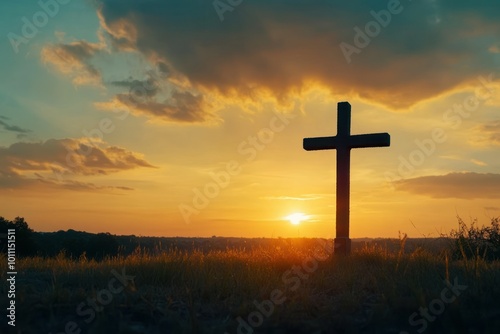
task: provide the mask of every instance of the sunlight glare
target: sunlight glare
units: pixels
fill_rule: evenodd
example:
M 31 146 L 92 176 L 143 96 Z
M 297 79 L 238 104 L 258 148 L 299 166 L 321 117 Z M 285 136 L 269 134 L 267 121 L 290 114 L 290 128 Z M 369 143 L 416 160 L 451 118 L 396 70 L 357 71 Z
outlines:
M 296 225 L 300 224 L 303 221 L 307 219 L 307 216 L 302 213 L 293 213 L 284 218 L 288 220 L 289 220 L 291 224 Z

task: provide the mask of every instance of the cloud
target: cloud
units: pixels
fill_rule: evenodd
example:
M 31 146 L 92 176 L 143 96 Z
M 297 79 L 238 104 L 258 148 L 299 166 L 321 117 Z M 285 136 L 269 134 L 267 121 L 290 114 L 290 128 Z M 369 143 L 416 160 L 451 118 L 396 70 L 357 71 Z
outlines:
M 0 116 L 0 128 L 1 126 L 4 130 L 17 133 L 22 135 L 31 132 L 30 130 L 24 129 L 18 126 L 13 125 L 9 125 L 5 120 L 8 120 L 8 118 L 3 116 Z
M 396 181 L 393 183 L 396 190 L 404 191 L 416 194 L 423 195 L 435 198 L 457 198 L 464 199 L 487 198 L 500 198 L 500 174 L 487 173 L 461 172 L 437 176 L 426 176 Z
M 211 101 L 202 93 L 198 91 L 184 87 L 179 83 L 170 82 L 170 71 L 167 65 L 159 61 L 154 70 L 146 70 L 146 79 L 139 79 L 131 77 L 125 80 L 117 80 L 109 82 L 111 86 L 128 89 L 128 93 L 117 93 L 110 101 L 94 103 L 97 109 L 110 111 L 125 110 L 137 116 L 145 116 L 151 119 L 168 122 L 181 123 L 202 123 L 213 122 L 218 120 L 214 113 L 216 108 L 215 104 Z
M 474 164 L 480 166 L 486 166 L 489 165 L 485 162 L 480 160 L 474 159 L 469 160 Z
M 377 25 L 375 17 L 387 9 L 387 2 L 377 3 L 367 0 L 354 2 L 286 0 L 269 1 L 261 0 L 245 1 L 223 14 L 223 22 L 212 1 L 189 0 L 151 1 L 119 0 L 97 0 L 96 10 L 100 26 L 98 32 L 99 44 L 82 40 L 45 46 L 42 51 L 42 61 L 51 64 L 61 72 L 72 77 L 75 84 L 107 85 L 112 89 L 122 88 L 130 91 L 115 93 L 107 101 L 95 103 L 96 107 L 103 110 L 126 109 L 134 115 L 162 121 L 185 123 L 204 123 L 218 120 L 214 113 L 227 105 L 237 105 L 244 109 L 259 109 L 269 101 L 284 107 L 313 88 L 321 87 L 342 98 L 358 98 L 394 109 L 405 109 L 421 101 L 477 85 L 477 77 L 494 74 L 497 69 L 496 54 L 492 52 L 498 44 L 490 32 L 500 30 L 500 3 L 495 0 L 485 0 L 485 6 L 476 6 L 465 0 L 443 2 L 425 1 L 401 2 L 400 13 L 391 15 L 378 34 L 365 37 L 365 45 L 360 45 L 357 27 L 363 32 L 369 23 Z M 120 64 L 128 54 L 137 58 L 139 67 L 152 65 L 161 76 L 151 90 L 145 88 L 151 83 L 128 68 L 134 75 L 125 80 L 102 80 L 107 75 L 116 78 L 116 68 L 108 69 L 110 63 Z M 352 45 L 357 51 L 347 56 L 340 46 Z M 106 62 L 99 64 L 99 56 L 106 51 Z M 142 89 L 141 96 L 130 93 Z
M 159 91 L 159 87 L 157 82 L 151 78 L 144 80 L 133 79 L 131 76 L 129 79 L 120 81 L 114 81 L 110 83 L 114 86 L 128 88 L 130 93 L 134 93 L 136 98 L 144 98 L 142 99 L 154 97 Z
M 475 128 L 476 138 L 476 142 L 488 145 L 492 145 L 499 146 L 500 144 L 500 120 L 496 120 L 489 123 L 480 125 Z
M 126 187 L 118 187 L 98 186 L 91 183 L 81 182 L 73 178 L 97 175 L 105 175 L 121 171 L 144 167 L 154 168 L 138 154 L 116 146 L 110 146 L 102 142 L 90 142 L 86 139 L 50 139 L 44 142 L 34 143 L 19 142 L 6 147 L 0 147 L 0 188 L 19 188 L 47 186 L 63 188 L 75 190 L 130 189 Z
M 194 88 L 228 96 L 235 94 L 241 97 L 250 97 L 260 90 L 268 91 L 278 98 L 297 92 L 312 82 L 327 87 L 336 95 L 358 95 L 362 98 L 394 108 L 406 108 L 421 100 L 434 97 L 469 84 L 480 74 L 489 74 L 495 69 L 495 56 L 491 51 L 491 31 L 500 31 L 500 2 L 490 0 L 482 7 L 465 0 L 442 2 L 437 6 L 429 2 L 402 2 L 401 13 L 392 15 L 389 24 L 367 42 L 365 47 L 357 46 L 359 53 L 353 53 L 349 64 L 340 47 L 342 41 L 355 46 L 355 26 L 364 30 L 367 23 L 375 20 L 370 11 L 387 10 L 387 1 L 376 5 L 371 1 L 342 2 L 289 0 L 273 1 L 261 0 L 247 1 L 225 13 L 222 23 L 211 1 L 177 0 L 167 1 L 102 0 L 98 13 L 102 29 L 107 33 L 115 48 L 125 51 L 137 51 L 149 58 L 159 60 L 168 65 L 174 74 L 184 77 Z
M 100 51 L 103 49 L 103 45 L 91 43 L 84 41 L 77 41 L 66 44 L 62 43 L 44 46 L 41 52 L 41 58 L 43 63 L 48 64 L 52 64 L 59 72 L 71 76 L 74 84 L 79 85 L 100 85 L 101 81 L 101 74 L 91 62 L 92 58 Z
M 94 105 L 99 109 L 112 111 L 119 110 L 126 110 L 137 116 L 144 116 L 169 122 L 204 122 L 216 119 L 209 110 L 213 108 L 205 99 L 203 95 L 196 95 L 188 91 L 184 92 L 174 91 L 169 97 L 159 101 L 154 98 L 157 92 L 147 93 L 138 98 L 133 94 L 117 94 L 111 101 L 103 102 L 99 102 Z
M 321 199 L 325 197 L 329 197 L 331 195 L 317 194 L 304 194 L 306 195 L 298 196 L 270 196 L 264 197 L 264 199 L 273 200 L 290 200 L 303 201 L 316 200 Z
M 116 190 L 127 191 L 134 190 L 133 188 L 120 186 L 102 186 L 89 182 L 84 182 L 72 180 L 60 180 L 56 178 L 49 177 L 45 177 L 35 172 L 35 178 L 25 177 L 19 176 L 14 178 L 11 176 L 7 178 L 3 178 L 2 172 L 0 172 L 0 189 L 29 189 L 30 191 L 37 190 L 43 191 L 54 190 L 60 190 L 62 189 L 76 191 L 85 191 L 89 192 L 102 191 L 112 191 Z

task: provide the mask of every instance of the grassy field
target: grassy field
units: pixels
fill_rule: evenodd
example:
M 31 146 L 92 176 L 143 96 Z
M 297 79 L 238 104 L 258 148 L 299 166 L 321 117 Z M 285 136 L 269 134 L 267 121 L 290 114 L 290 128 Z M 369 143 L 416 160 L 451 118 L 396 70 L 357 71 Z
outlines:
M 81 259 L 68 259 L 62 254 L 55 258 L 24 258 L 17 261 L 16 300 L 16 324 L 15 331 L 2 320 L 1 333 L 264 333 L 496 333 L 500 327 L 500 261 L 485 261 L 480 258 L 451 260 L 446 249 L 429 251 L 421 247 L 403 248 L 405 240 L 396 241 L 397 247 L 370 244 L 358 245 L 350 257 L 332 256 L 331 240 L 311 239 L 275 239 L 257 247 L 239 246 L 222 250 L 172 249 L 146 253 L 138 249 L 133 255 L 108 258 L 99 262 Z M 4 256 L 1 261 L 3 283 L 7 280 L 6 260 Z M 7 294 L 7 284 L 1 290 L 2 300 Z

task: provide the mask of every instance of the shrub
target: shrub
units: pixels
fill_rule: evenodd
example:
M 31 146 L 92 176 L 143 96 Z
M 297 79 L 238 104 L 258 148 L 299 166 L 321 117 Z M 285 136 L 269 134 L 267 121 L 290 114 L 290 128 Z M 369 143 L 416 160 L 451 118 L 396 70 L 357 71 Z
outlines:
M 451 231 L 451 236 L 454 240 L 453 245 L 453 256 L 455 259 L 460 258 L 464 258 L 468 259 L 473 258 L 482 258 L 486 260 L 500 259 L 500 217 L 492 218 L 489 226 L 478 227 L 477 220 L 475 218 L 469 226 L 458 216 L 459 229 Z

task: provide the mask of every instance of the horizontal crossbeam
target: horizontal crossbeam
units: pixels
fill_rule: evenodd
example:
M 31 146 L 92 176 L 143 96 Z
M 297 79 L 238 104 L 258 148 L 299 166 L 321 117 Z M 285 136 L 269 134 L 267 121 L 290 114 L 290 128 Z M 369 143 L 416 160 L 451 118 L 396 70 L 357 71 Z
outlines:
M 372 134 L 352 135 L 348 137 L 341 137 L 335 136 L 327 137 L 305 138 L 303 140 L 303 148 L 308 151 L 333 149 L 344 148 L 357 148 L 380 147 L 386 147 L 390 146 L 390 135 L 387 133 L 376 133 Z

